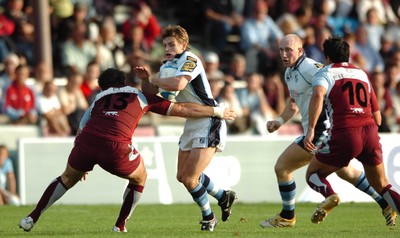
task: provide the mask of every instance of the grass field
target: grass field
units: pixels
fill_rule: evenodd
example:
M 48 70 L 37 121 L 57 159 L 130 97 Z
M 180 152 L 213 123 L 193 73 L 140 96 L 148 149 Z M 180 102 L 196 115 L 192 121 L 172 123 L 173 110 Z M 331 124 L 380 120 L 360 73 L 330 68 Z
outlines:
M 297 223 L 294 228 L 276 229 L 262 229 L 258 224 L 260 220 L 273 216 L 281 209 L 281 205 L 268 203 L 252 204 L 239 204 L 234 204 L 233 213 L 229 221 L 225 222 L 221 221 L 213 233 L 200 231 L 200 212 L 195 204 L 175 205 L 139 205 L 127 225 L 128 233 L 112 233 L 111 229 L 119 212 L 119 205 L 56 205 L 48 209 L 42 216 L 31 232 L 25 232 L 18 227 L 18 222 L 32 210 L 33 206 L 12 207 L 6 206 L 0 207 L 0 237 L 4 238 L 31 237 L 29 238 L 40 237 L 83 237 L 87 238 L 118 237 L 153 238 L 161 237 L 182 238 L 212 237 L 217 238 L 237 237 L 244 238 L 256 238 L 261 237 L 266 238 L 305 237 L 309 238 L 314 237 L 333 238 L 350 237 L 348 238 L 360 237 L 400 237 L 400 226 L 390 230 L 386 228 L 384 219 L 377 204 L 371 203 L 345 203 L 334 209 L 324 222 L 318 225 L 311 223 L 310 218 L 313 211 L 317 204 L 297 204 Z M 220 210 L 216 204 L 211 204 L 215 212 L 220 217 Z

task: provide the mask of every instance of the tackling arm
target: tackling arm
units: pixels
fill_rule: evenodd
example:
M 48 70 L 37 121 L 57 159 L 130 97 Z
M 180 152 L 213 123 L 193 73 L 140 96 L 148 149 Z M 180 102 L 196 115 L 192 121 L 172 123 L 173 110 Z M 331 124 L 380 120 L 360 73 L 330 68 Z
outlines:
M 199 104 L 193 103 L 173 103 L 173 104 L 168 115 L 173 116 L 188 117 L 192 118 L 207 117 L 213 117 L 213 116 L 217 117 L 221 119 L 229 120 L 233 120 L 236 116 L 236 112 L 232 109 L 230 108 L 218 107 L 204 106 Z

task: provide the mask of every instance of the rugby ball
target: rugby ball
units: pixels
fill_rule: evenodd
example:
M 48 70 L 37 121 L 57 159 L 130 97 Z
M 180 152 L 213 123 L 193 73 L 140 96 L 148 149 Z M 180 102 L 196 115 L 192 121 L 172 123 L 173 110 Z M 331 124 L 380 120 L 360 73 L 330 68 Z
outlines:
M 165 66 L 167 67 L 163 67 L 160 71 L 160 78 L 166 78 L 175 76 L 175 74 L 177 70 L 178 69 L 170 66 Z M 179 93 L 179 91 L 169 91 L 159 87 L 159 95 L 165 99 L 170 100 L 175 100 L 175 98 Z

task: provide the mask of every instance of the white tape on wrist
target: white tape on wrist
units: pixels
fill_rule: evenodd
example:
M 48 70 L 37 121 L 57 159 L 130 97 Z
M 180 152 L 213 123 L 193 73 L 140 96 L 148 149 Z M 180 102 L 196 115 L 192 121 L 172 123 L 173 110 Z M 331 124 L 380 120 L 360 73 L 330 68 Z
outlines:
M 214 112 L 213 115 L 215 117 L 219 117 L 217 118 L 223 119 L 224 111 L 225 108 L 223 107 L 213 107 Z
M 280 124 L 281 125 L 285 124 L 284 123 L 284 119 L 282 117 L 278 117 L 277 119 L 276 117 L 276 122 L 277 120 Z

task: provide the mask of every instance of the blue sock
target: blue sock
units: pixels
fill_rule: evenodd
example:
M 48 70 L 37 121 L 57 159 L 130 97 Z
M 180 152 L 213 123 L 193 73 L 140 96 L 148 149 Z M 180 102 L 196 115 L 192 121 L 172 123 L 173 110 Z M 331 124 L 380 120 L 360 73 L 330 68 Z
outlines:
M 205 188 L 202 183 L 199 183 L 199 184 L 196 188 L 191 191 L 190 192 L 190 193 L 194 200 L 200 208 L 201 212 L 202 212 L 203 220 L 209 220 L 213 219 L 213 213 L 211 209 L 209 201 L 207 192 Z
M 219 201 L 223 196 L 224 194 L 224 190 L 216 187 L 215 185 L 206 174 L 202 173 L 200 176 L 199 180 L 201 184 L 205 187 L 208 193 Z
M 366 177 L 364 172 L 362 172 L 360 176 L 354 185 L 355 187 L 371 196 L 379 205 L 382 209 L 385 209 L 388 205 L 388 204 L 383 197 L 379 195 L 369 183 Z
M 278 183 L 279 187 L 280 195 L 281 195 L 283 208 L 281 213 L 280 215 L 285 218 L 287 219 L 291 219 L 294 217 L 295 203 L 296 188 L 296 184 L 294 180 L 288 182 Z

